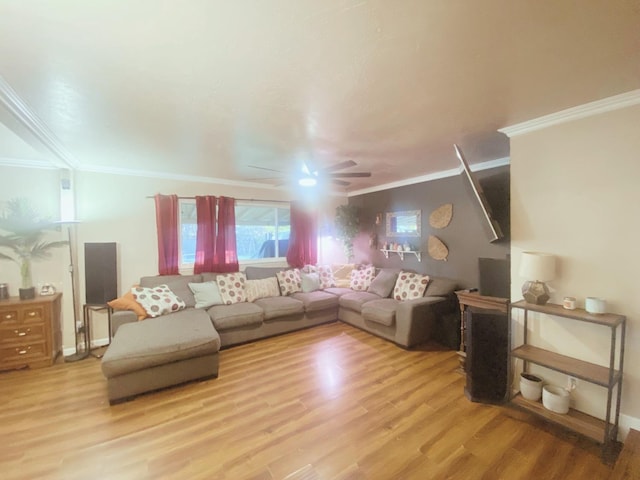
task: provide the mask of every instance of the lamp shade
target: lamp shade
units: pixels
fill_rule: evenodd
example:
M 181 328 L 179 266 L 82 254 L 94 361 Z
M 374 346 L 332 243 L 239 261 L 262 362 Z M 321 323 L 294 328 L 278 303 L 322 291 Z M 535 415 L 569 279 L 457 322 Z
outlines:
M 521 277 L 527 280 L 544 282 L 549 281 L 555 278 L 556 262 L 555 256 L 551 254 L 538 252 L 523 252 L 522 254 L 519 273 Z

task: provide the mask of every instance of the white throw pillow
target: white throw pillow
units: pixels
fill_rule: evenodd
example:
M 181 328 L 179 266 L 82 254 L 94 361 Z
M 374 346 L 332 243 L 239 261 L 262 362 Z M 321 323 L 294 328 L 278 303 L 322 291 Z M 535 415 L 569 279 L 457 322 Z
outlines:
M 413 299 L 422 297 L 423 296 L 429 281 L 429 276 L 415 273 L 405 272 L 400 272 L 393 292 L 393 298 L 400 301 Z
M 224 304 L 217 284 L 215 281 L 206 281 L 208 282 L 190 283 L 188 285 L 193 293 L 196 301 L 195 308 L 207 308 L 214 305 L 220 305 Z
M 280 296 L 280 292 L 277 279 L 276 277 L 268 277 L 270 278 L 251 280 L 246 280 L 245 285 L 245 290 L 248 302 L 252 302 L 257 299 L 263 298 Z
M 145 310 L 149 317 L 156 317 L 181 310 L 186 308 L 185 302 L 173 293 L 165 283 L 152 288 L 142 287 L 139 286 L 131 288 L 131 292 L 135 299 Z
M 227 305 L 244 302 L 246 301 L 246 294 L 245 289 L 246 277 L 244 273 L 240 272 L 233 273 L 221 274 L 216 277 L 216 282 L 218 286 L 222 300 Z
M 301 273 L 301 286 L 302 292 L 306 293 L 315 291 L 320 289 L 320 281 L 318 273 Z

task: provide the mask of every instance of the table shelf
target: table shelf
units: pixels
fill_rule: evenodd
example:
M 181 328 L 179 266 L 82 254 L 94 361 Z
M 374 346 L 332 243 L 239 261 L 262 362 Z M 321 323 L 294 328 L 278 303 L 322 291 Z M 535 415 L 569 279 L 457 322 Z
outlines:
M 399 256 L 401 260 L 404 260 L 404 255 L 408 253 L 409 254 L 413 254 L 417 258 L 420 263 L 421 261 L 421 251 L 405 250 L 396 250 L 384 249 L 380 249 L 380 251 L 384 254 L 385 258 L 389 259 L 389 253 L 395 253 Z

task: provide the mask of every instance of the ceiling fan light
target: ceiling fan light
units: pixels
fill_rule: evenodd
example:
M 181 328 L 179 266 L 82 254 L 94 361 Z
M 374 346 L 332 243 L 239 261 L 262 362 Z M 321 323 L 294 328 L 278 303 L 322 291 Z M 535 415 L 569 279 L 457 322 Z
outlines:
M 310 187 L 314 186 L 318 183 L 317 182 L 316 178 L 310 177 L 303 177 L 298 180 L 298 184 L 301 186 L 306 187 Z

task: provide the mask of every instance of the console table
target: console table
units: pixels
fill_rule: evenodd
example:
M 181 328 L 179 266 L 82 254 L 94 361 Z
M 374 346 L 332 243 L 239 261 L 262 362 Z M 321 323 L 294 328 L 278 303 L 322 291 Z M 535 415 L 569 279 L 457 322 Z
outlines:
M 60 319 L 61 315 L 61 292 L 48 296 L 37 296 L 33 299 L 21 300 L 17 297 L 13 297 L 0 301 L 0 370 L 6 370 L 24 368 L 38 368 L 52 365 L 62 348 L 62 335 Z

